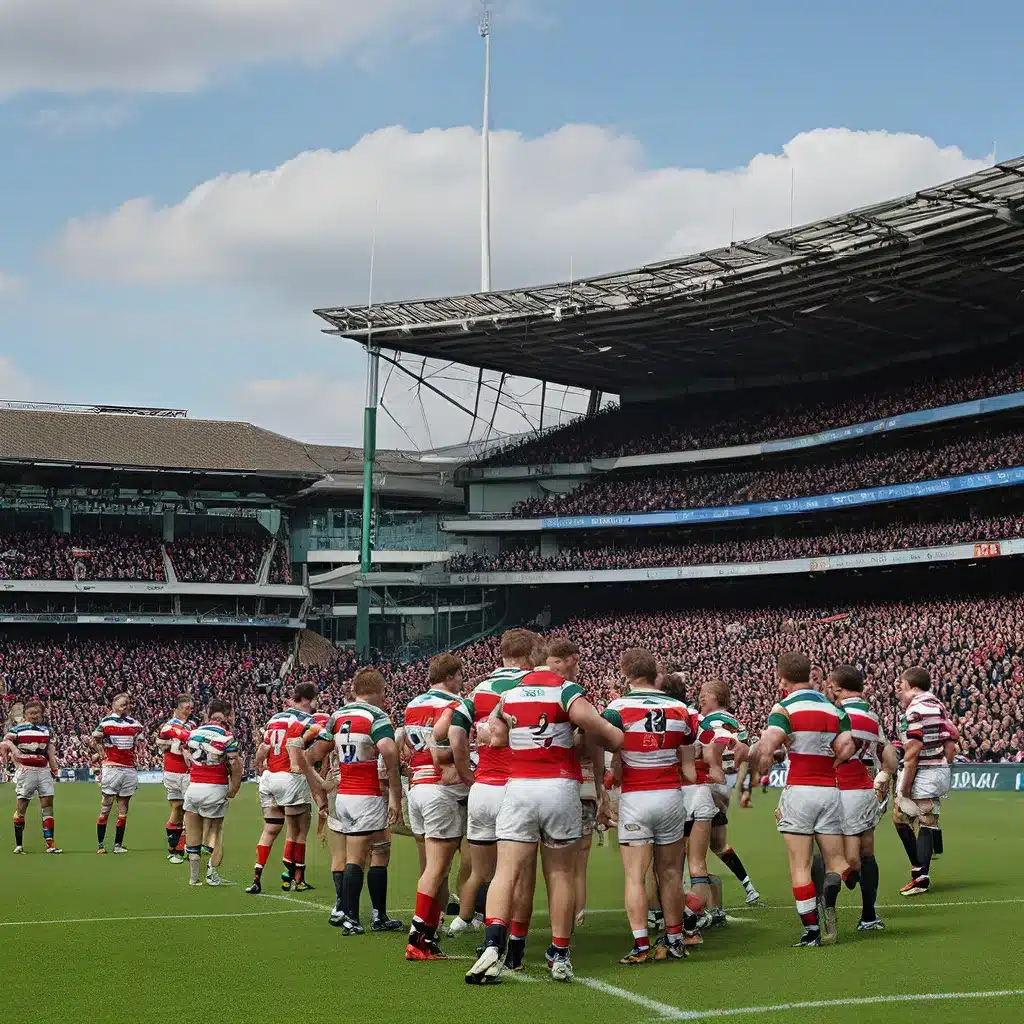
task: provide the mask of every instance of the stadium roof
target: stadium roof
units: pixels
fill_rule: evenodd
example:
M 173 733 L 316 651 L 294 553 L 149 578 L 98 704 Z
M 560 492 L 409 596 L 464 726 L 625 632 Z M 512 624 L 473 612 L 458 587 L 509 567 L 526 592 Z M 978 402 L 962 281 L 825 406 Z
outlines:
M 394 350 L 609 392 L 729 378 L 749 384 L 826 374 L 1000 340 L 1024 329 L 1021 296 L 1024 286 L 1024 161 L 1024 156 L 915 194 L 698 255 L 648 265 L 635 270 L 548 286 L 436 299 L 316 310 L 336 334 Z

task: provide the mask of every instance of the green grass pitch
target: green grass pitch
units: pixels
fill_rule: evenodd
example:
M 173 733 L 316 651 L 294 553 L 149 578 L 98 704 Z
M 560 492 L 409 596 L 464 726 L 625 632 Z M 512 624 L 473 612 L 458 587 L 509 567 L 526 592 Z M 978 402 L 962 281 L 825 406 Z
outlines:
M 838 947 L 805 951 L 788 947 L 798 934 L 783 849 L 771 817 L 777 796 L 755 794 L 754 810 L 733 810 L 732 841 L 762 893 L 762 907 L 744 908 L 741 889 L 721 866 L 732 922 L 685 962 L 623 967 L 616 962 L 631 944 L 621 904 L 621 871 L 615 843 L 593 850 L 588 918 L 574 940 L 575 985 L 558 985 L 546 979 L 542 957 L 549 936 L 545 914 L 534 916 L 527 977 L 484 990 L 464 985 L 463 977 L 476 937 L 444 942 L 451 963 L 405 963 L 404 933 L 344 938 L 326 922 L 333 895 L 327 853 L 313 841 L 307 858 L 316 892 L 280 897 L 275 859 L 268 867 L 268 897 L 245 895 L 260 826 L 256 786 L 245 785 L 227 817 L 223 875 L 239 884 L 221 889 L 187 887 L 187 867 L 167 864 L 162 846 L 166 806 L 161 785 L 142 786 L 132 805 L 124 857 L 94 855 L 98 788 L 76 783 L 56 789 L 57 836 L 65 856 L 43 856 L 37 806 L 29 809 L 26 857 L 11 857 L 12 838 L 1 847 L 0 927 L 3 1021 L 160 1022 L 201 1017 L 210 1024 L 275 1020 L 287 1016 L 384 1022 L 465 1021 L 612 1020 L 626 1022 L 729 1019 L 786 1021 L 873 1022 L 911 1014 L 932 1024 L 960 1024 L 967 1018 L 998 1024 L 1024 1021 L 1024 980 L 1020 920 L 1024 905 L 1024 800 L 1018 794 L 955 794 L 944 807 L 945 855 L 933 867 L 933 893 L 913 901 L 897 896 L 909 870 L 889 821 L 879 827 L 880 902 L 887 932 L 857 935 L 859 893 L 842 893 Z M 390 912 L 408 921 L 416 880 L 416 854 L 411 839 L 396 838 L 390 874 Z M 0 787 L 5 824 L 14 806 L 11 785 Z M 837 1005 L 798 1008 L 786 1004 L 834 1000 Z M 364 922 L 369 920 L 368 895 L 364 892 Z

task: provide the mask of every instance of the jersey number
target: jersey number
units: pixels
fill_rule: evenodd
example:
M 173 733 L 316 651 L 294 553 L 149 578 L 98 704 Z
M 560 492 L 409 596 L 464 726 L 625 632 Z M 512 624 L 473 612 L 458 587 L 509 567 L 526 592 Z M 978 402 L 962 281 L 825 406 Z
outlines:
M 667 726 L 666 714 L 664 709 L 654 709 L 647 712 L 644 719 L 645 731 L 653 733 L 665 733 Z
M 287 730 L 283 729 L 274 729 L 269 731 L 270 745 L 274 755 L 280 755 L 284 747 L 287 736 Z

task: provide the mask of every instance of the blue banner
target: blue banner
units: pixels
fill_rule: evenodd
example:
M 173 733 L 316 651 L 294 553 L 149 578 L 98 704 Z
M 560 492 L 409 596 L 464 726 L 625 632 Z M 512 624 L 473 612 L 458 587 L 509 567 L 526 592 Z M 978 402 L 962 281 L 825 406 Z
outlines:
M 540 519 L 540 530 L 583 529 L 617 527 L 642 527 L 759 518 L 903 500 L 1000 487 L 1014 486 L 1024 483 L 1024 466 L 985 473 L 785 500 L 744 505 L 677 510 L 648 513 L 625 513 L 616 515 L 551 517 Z
M 760 446 L 762 453 L 766 453 L 795 450 L 833 443 L 839 441 L 962 418 L 986 414 L 1008 409 L 1024 407 L 1024 391 L 917 411 L 891 417 L 824 431 L 818 433 L 765 442 Z

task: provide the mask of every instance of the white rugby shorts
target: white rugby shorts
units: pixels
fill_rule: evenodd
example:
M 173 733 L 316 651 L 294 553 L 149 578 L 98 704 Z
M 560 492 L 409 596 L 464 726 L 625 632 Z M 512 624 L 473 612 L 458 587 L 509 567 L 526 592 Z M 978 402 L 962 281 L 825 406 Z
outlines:
M 138 774 L 136 769 L 125 766 L 113 765 L 103 765 L 101 771 L 101 790 L 103 794 L 123 798 L 130 798 L 136 792 L 138 784 Z
M 687 811 L 683 793 L 678 789 L 624 791 L 619 798 L 618 827 L 618 838 L 620 845 L 669 845 L 679 842 L 684 836 L 687 820 Z
M 337 794 L 334 803 L 334 815 L 328 819 L 328 826 L 337 832 L 347 835 L 366 835 L 382 831 L 387 828 L 388 803 L 386 798 L 382 796 L 347 794 Z
M 843 823 L 843 835 L 848 836 L 859 836 L 871 831 L 877 826 L 881 813 L 881 805 L 877 798 L 873 789 L 857 789 L 855 790 L 841 790 L 840 795 Z
M 918 767 L 912 788 L 911 796 L 912 800 L 939 800 L 948 796 L 951 788 L 951 769 L 949 764 L 942 765 L 926 765 Z M 903 772 L 899 771 L 896 793 L 901 793 Z
M 422 783 L 410 786 L 408 800 L 410 828 L 414 835 L 421 835 L 428 839 L 443 840 L 461 839 L 466 833 L 467 815 L 467 798 L 459 788 L 432 783 Z
M 568 846 L 579 840 L 582 834 L 582 806 L 579 794 L 579 783 L 572 779 L 513 779 L 508 782 L 497 817 L 495 830 L 498 841 L 511 841 L 529 843 L 540 843 L 552 848 Z
M 779 832 L 803 835 L 844 835 L 842 807 L 839 790 L 833 787 L 800 785 L 794 785 L 784 788 L 778 806 L 781 813 L 777 828 Z
M 287 814 L 302 814 L 313 802 L 308 782 L 304 775 L 299 775 L 288 772 L 265 772 L 260 777 L 258 789 L 261 807 L 265 812 L 276 807 L 281 809 Z
M 472 843 L 494 843 L 497 837 L 495 829 L 497 816 L 505 791 L 505 786 L 481 783 L 474 783 L 470 789 L 467 808 L 467 838 Z
M 681 790 L 688 818 L 692 821 L 710 821 L 718 814 L 718 809 L 714 802 L 710 785 L 703 784 L 683 786 Z
M 55 783 L 49 767 L 22 766 L 16 769 L 14 778 L 16 798 L 20 800 L 30 800 L 36 795 L 42 798 L 54 797 Z
M 164 772 L 163 779 L 168 801 L 183 801 L 185 793 L 190 783 L 190 777 L 188 773 L 174 773 Z
M 228 785 L 193 782 L 186 789 L 184 797 L 184 810 L 189 813 L 194 813 L 206 819 L 223 819 L 226 815 L 229 802 L 227 794 L 228 790 Z

